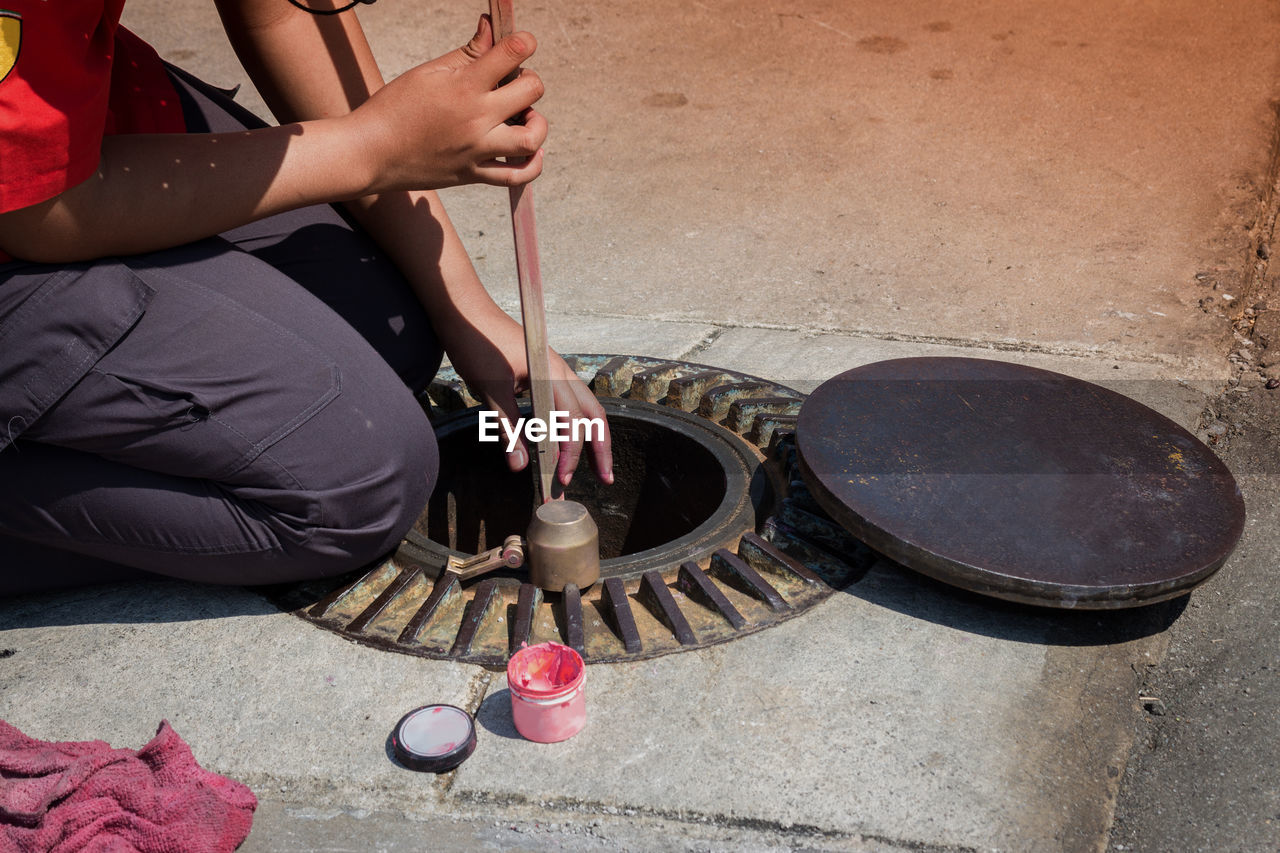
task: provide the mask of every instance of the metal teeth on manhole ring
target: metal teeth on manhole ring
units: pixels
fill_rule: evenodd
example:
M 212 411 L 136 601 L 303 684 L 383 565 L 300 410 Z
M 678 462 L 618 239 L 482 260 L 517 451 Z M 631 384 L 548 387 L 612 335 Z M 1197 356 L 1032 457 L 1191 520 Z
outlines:
M 462 583 L 442 572 L 449 555 L 470 556 L 524 530 L 533 507 L 532 477 L 507 473 L 500 446 L 477 441 L 478 404 L 452 370 L 443 370 L 427 393 L 441 449 L 441 474 L 428 508 L 392 558 L 354 577 L 275 588 L 268 593 L 279 607 L 354 641 L 407 654 L 501 667 L 520 644 L 556 641 L 575 647 L 588 663 L 643 659 L 728 641 L 797 616 L 864 573 L 876 556 L 823 513 L 801 481 L 796 463 L 794 425 L 804 396 L 790 388 L 737 372 L 686 362 L 622 355 L 572 355 L 565 358 L 605 405 L 614 442 L 616 484 L 605 487 L 590 474 L 585 454 L 567 495 L 588 505 L 601 530 L 602 579 L 589 590 L 547 594 L 522 580 L 521 572 L 496 573 Z

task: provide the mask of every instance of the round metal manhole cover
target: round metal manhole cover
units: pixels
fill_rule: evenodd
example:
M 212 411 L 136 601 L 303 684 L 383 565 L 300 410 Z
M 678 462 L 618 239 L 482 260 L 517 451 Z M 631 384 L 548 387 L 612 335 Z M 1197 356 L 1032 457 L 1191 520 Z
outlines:
M 818 502 L 846 528 L 901 565 L 959 587 L 1012 601 L 1059 608 L 1111 609 L 1131 607 L 1180 596 L 1215 572 L 1231 553 L 1244 527 L 1243 496 L 1224 463 L 1192 434 L 1160 414 L 1114 391 L 1054 372 L 988 359 L 931 357 L 883 361 L 846 371 L 822 384 L 809 398 L 796 428 L 802 471 Z
M 601 531 L 601 581 L 585 592 L 546 593 L 523 581 L 523 571 L 497 572 L 462 583 L 442 570 L 450 556 L 466 557 L 500 545 L 507 535 L 524 533 L 534 504 L 530 473 L 509 474 L 499 446 L 477 441 L 478 404 L 453 372 L 444 370 L 428 392 L 441 452 L 441 472 L 430 503 L 396 554 L 368 571 L 340 579 L 275 588 L 267 593 L 279 607 L 357 642 L 407 654 L 501 667 L 522 643 L 559 642 L 575 647 L 588 663 L 641 659 L 722 642 L 766 628 L 804 612 L 864 572 L 875 556 L 822 512 L 799 478 L 793 432 L 804 396 L 793 390 L 746 374 L 691 363 L 635 356 L 581 355 L 565 357 L 605 406 L 614 443 L 615 485 L 603 486 L 590 471 L 585 456 L 567 493 L 590 509 Z

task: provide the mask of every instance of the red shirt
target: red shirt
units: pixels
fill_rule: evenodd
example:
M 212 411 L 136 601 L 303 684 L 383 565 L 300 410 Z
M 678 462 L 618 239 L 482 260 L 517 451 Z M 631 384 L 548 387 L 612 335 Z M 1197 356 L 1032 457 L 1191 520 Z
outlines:
M 47 200 L 91 177 L 97 167 L 104 134 L 184 132 L 180 101 L 156 52 L 118 25 L 123 0 L 0 0 L 0 213 Z M 96 261 L 90 271 L 73 267 L 54 274 L 41 264 L 0 270 L 0 451 L 19 436 L 88 371 L 135 323 L 150 301 L 152 289 L 123 263 L 110 258 Z
M 103 135 L 134 133 L 184 132 L 181 105 L 155 50 L 118 24 L 125 0 L 2 0 L 0 15 L 0 213 L 32 205 L 55 196 L 89 178 L 97 168 Z

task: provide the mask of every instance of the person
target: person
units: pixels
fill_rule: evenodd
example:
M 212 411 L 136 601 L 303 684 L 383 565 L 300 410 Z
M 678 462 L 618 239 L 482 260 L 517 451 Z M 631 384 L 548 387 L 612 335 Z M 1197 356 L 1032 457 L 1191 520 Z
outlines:
M 153 49 L 118 24 L 124 0 L 8 0 L 0 20 L 0 284 L 0 591 L 13 592 L 149 573 L 227 584 L 278 583 L 341 573 L 374 561 L 392 550 L 426 504 L 438 466 L 434 438 L 418 398 L 446 355 L 479 399 L 510 418 L 528 378 L 521 328 L 489 298 L 434 190 L 467 183 L 513 186 L 533 181 L 543 168 L 547 120 L 532 107 L 544 90 L 537 74 L 520 68 L 537 46 L 528 32 L 495 41 L 486 15 L 468 44 L 385 83 L 354 14 L 327 0 L 216 0 L 236 54 L 280 124 L 267 126 L 223 92 L 160 60 Z M 552 354 L 556 409 L 603 419 L 603 408 L 560 357 Z M 608 437 L 589 446 L 597 474 L 612 481 Z M 583 448 L 562 444 L 558 478 L 567 484 Z M 528 449 L 519 444 L 507 460 L 515 471 L 528 465 Z

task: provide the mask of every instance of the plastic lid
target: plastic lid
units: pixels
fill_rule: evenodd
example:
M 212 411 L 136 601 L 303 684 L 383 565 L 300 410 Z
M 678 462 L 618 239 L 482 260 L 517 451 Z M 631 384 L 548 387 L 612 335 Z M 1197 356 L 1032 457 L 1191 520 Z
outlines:
M 413 770 L 440 773 L 455 769 L 474 751 L 477 741 L 475 727 L 471 715 L 461 709 L 450 705 L 438 704 L 421 707 L 406 714 L 397 724 L 392 739 L 395 756 L 405 766 Z

